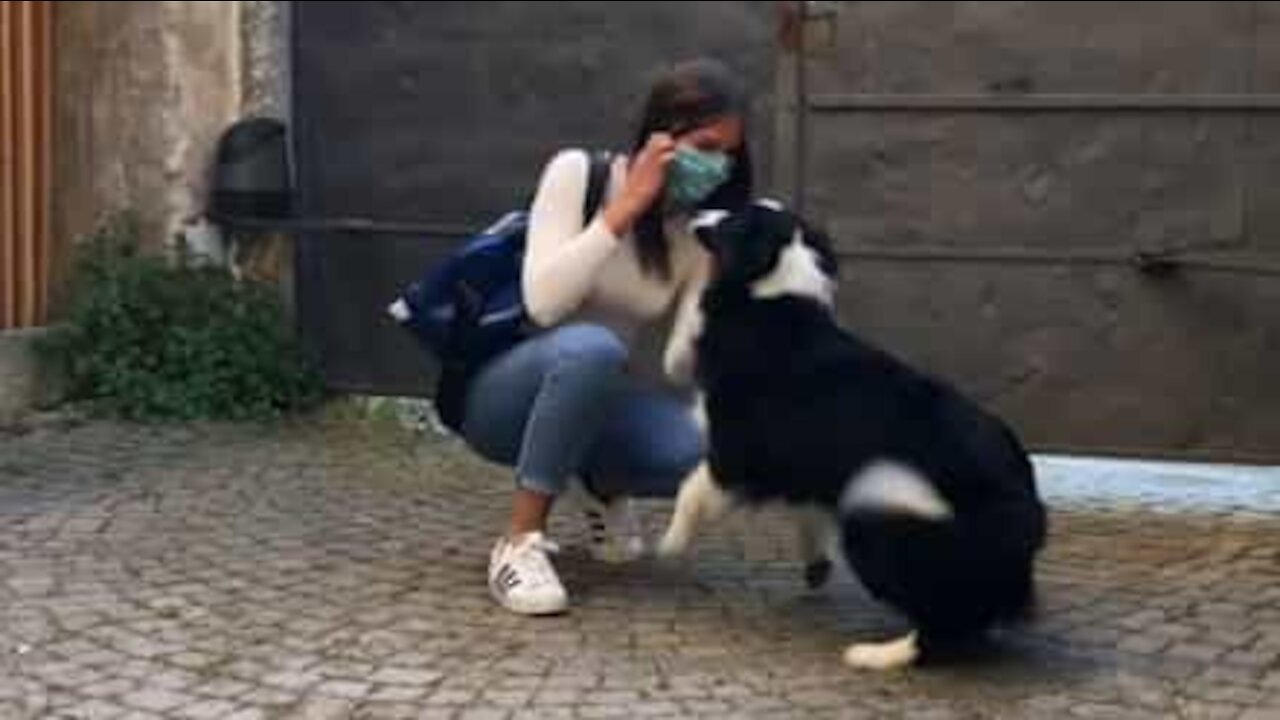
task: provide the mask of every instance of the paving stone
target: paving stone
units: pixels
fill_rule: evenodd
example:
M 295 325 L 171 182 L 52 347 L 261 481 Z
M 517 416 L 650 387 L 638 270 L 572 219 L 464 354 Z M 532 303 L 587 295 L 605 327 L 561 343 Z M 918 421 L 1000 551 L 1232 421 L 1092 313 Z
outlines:
M 0 438 L 0 717 L 202 718 L 575 718 L 973 718 L 977 717 L 1198 718 L 1260 720 L 1276 716 L 1280 696 L 1280 521 L 1267 513 L 1163 508 L 1158 497 L 1122 507 L 1054 502 L 1051 540 L 1040 565 L 1043 618 L 1006 634 L 1011 651 L 995 663 L 881 674 L 853 672 L 838 659 L 848 641 L 892 633 L 900 621 L 844 574 L 818 594 L 802 587 L 790 519 L 767 511 L 707 528 L 688 563 L 596 564 L 584 553 L 585 527 L 571 510 L 553 515 L 551 533 L 565 548 L 555 561 L 574 598 L 573 611 L 557 618 L 521 618 L 495 609 L 483 582 L 488 549 L 509 503 L 509 473 L 477 460 L 452 439 L 410 435 L 377 425 L 323 420 L 268 428 L 225 426 L 147 428 L 99 421 L 37 434 Z M 647 526 L 661 529 L 670 502 L 648 500 L 637 505 Z
M 120 699 L 128 706 L 153 712 L 162 712 L 174 709 L 192 702 L 192 697 L 160 688 L 145 688 L 125 695 Z

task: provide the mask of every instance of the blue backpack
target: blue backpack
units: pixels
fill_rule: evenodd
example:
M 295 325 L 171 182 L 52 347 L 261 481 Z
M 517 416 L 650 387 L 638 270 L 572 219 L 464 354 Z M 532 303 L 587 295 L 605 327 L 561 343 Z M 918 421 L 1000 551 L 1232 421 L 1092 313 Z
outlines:
M 529 336 L 533 328 L 524 307 L 521 285 L 521 271 L 529 218 L 527 210 L 512 211 L 467 241 L 442 262 L 429 268 L 419 279 L 411 283 L 388 309 L 397 322 L 414 336 L 441 367 L 436 404 L 448 403 L 478 366 Z M 610 162 L 609 153 L 599 152 L 590 155 L 588 180 L 583 209 L 584 226 L 597 213 L 603 199 Z M 440 410 L 445 423 L 452 425 L 443 405 Z

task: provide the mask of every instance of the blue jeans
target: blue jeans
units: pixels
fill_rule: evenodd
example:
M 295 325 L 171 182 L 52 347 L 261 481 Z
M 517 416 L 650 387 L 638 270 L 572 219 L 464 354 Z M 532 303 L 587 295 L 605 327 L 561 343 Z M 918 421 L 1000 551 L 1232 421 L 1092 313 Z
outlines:
M 564 491 L 573 475 L 585 479 L 596 494 L 644 497 L 674 497 L 683 477 L 702 460 L 704 442 L 686 403 L 658 389 L 645 387 L 624 373 L 628 350 L 610 329 L 590 324 L 568 324 L 547 331 L 507 351 L 482 368 L 469 385 L 460 432 L 470 446 L 488 460 L 514 467 L 519 486 L 553 496 Z

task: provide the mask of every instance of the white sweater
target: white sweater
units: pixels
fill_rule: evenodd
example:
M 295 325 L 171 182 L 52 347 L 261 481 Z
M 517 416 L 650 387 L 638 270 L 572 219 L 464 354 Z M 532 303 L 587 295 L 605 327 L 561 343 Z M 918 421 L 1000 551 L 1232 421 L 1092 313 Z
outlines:
M 533 320 L 544 328 L 577 321 L 600 324 L 612 330 L 631 351 L 631 366 L 645 373 L 657 367 L 657 357 L 648 357 L 637 341 L 643 330 L 668 317 L 675 317 L 667 336 L 662 365 L 669 379 L 681 384 L 687 383 L 692 370 L 692 342 L 699 325 L 698 301 L 707 276 L 708 256 L 688 230 L 689 217 L 671 217 L 664 226 L 670 245 L 671 274 L 669 280 L 642 271 L 632 235 L 617 238 L 598 214 L 584 226 L 582 215 L 589 165 L 587 153 L 565 150 L 554 157 L 543 172 L 532 207 L 522 277 L 525 306 Z M 626 159 L 618 156 L 613 163 L 602 207 L 621 190 L 626 174 Z

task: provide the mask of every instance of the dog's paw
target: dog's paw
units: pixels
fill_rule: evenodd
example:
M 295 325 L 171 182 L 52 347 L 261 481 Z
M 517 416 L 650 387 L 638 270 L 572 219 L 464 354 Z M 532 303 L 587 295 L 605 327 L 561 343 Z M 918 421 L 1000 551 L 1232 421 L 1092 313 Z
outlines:
M 859 670 L 887 671 L 907 667 L 915 662 L 919 656 L 919 650 L 916 633 L 914 632 L 898 639 L 882 643 L 859 643 L 851 645 L 845 650 L 843 658 L 846 665 Z
M 804 578 L 806 586 L 810 589 L 818 589 L 825 585 L 829 579 L 832 569 L 832 564 L 829 559 L 823 558 L 810 562 L 804 566 Z

